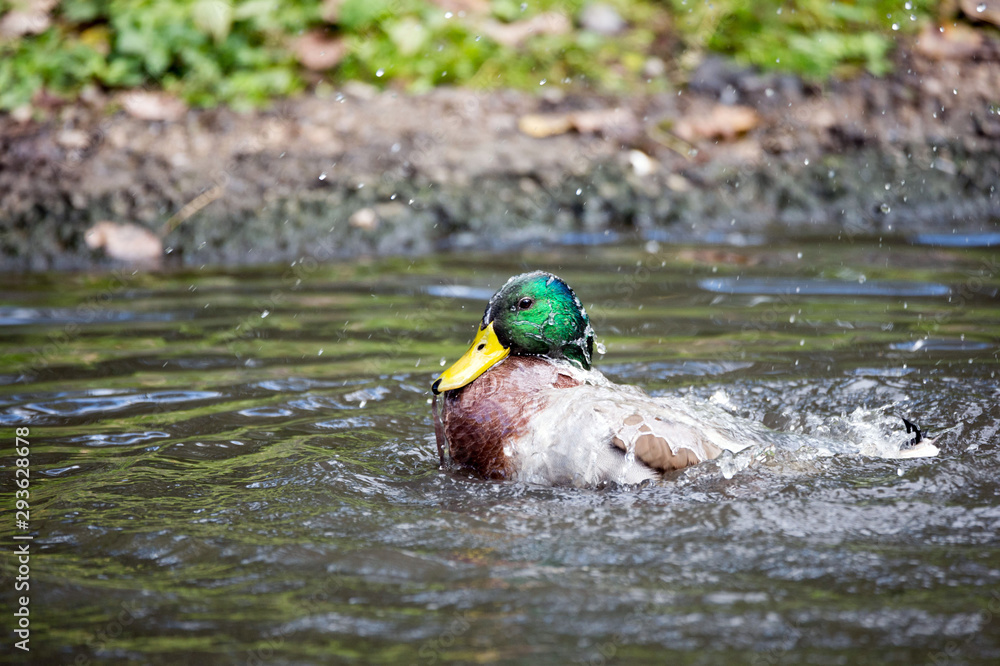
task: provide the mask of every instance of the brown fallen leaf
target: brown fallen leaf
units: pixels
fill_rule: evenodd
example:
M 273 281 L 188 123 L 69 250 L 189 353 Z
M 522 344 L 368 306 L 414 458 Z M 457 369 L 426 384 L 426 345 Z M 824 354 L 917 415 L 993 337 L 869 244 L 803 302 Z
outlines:
M 638 130 L 638 123 L 634 115 L 629 109 L 619 108 L 577 111 L 570 114 L 570 119 L 574 128 L 581 134 L 594 134 L 598 133 L 608 136 L 619 136 L 631 134 Z
M 733 106 L 718 104 L 707 113 L 701 112 L 691 112 L 676 122 L 672 132 L 682 140 L 692 143 L 700 139 L 711 139 L 730 140 L 756 127 L 759 122 L 759 117 L 754 109 L 744 106 Z
M 486 36 L 502 45 L 510 47 L 517 47 L 530 37 L 536 35 L 560 35 L 568 33 L 573 28 L 570 19 L 564 14 L 557 12 L 544 12 L 525 20 L 512 23 L 503 23 L 493 20 L 487 20 L 480 23 L 478 27 Z
M 140 120 L 155 121 L 179 121 L 187 111 L 186 105 L 180 100 L 164 92 L 137 90 L 125 93 L 119 98 L 124 109 L 128 114 Z
M 631 110 L 620 108 L 587 110 L 564 113 L 526 114 L 519 119 L 518 126 L 523 133 L 536 138 L 543 138 L 565 133 L 575 129 L 579 134 L 599 134 L 618 137 L 632 134 L 638 131 L 639 124 Z
M 986 22 L 1000 27 L 1000 0 L 960 0 L 960 6 L 964 14 L 971 19 Z
M 129 263 L 158 266 L 162 260 L 163 248 L 161 239 L 150 230 L 131 223 L 118 224 L 108 221 L 100 221 L 85 232 L 85 243 L 92 249 L 103 249 L 108 257 Z
M 928 23 L 924 27 L 917 38 L 914 47 L 915 51 L 927 57 L 935 60 L 958 59 L 968 58 L 975 54 L 982 46 L 983 38 L 980 32 L 967 25 L 955 23 L 943 26 L 938 26 Z
M 52 24 L 50 13 L 55 6 L 59 4 L 59 0 L 32 0 L 28 2 L 14 3 L 20 6 L 5 13 L 0 18 L 0 36 L 14 38 L 30 35 L 40 34 L 48 29 Z
M 315 71 L 322 71 L 330 69 L 337 65 L 347 53 L 347 46 L 340 37 L 330 37 L 320 30 L 312 30 L 297 38 L 292 45 L 292 50 L 301 64 L 308 69 Z

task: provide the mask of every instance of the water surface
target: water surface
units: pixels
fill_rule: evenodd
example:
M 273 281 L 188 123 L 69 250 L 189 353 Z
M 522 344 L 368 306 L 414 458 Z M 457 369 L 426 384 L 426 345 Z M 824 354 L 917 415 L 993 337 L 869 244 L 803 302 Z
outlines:
M 308 260 L 290 266 L 152 274 L 6 276 L 0 311 L 0 422 L 8 444 L 17 426 L 31 429 L 31 526 L 25 533 L 8 520 L 0 528 L 7 550 L 16 535 L 31 534 L 32 663 L 135 663 L 531 663 L 996 663 L 1000 658 L 1000 367 L 1000 275 L 993 243 L 894 242 L 743 246 L 613 245 L 318 265 Z M 489 295 L 513 273 L 539 268 L 560 273 L 584 301 L 607 352 L 597 364 L 613 380 L 711 402 L 785 430 L 847 441 L 899 430 L 896 414 L 917 422 L 942 448 L 938 458 L 892 461 L 861 455 L 816 456 L 775 451 L 752 464 L 710 462 L 676 474 L 659 487 L 571 490 L 488 482 L 437 469 L 428 385 L 468 344 Z M 3 501 L 13 505 L 13 459 L 5 447 Z M 2 595 L 13 606 L 12 558 L 6 558 Z

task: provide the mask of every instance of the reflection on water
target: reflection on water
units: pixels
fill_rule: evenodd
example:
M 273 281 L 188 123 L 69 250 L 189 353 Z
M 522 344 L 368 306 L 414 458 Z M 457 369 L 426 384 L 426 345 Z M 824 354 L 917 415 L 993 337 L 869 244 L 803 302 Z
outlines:
M 1000 497 L 999 271 L 987 248 L 875 244 L 749 247 L 596 246 L 493 256 L 469 256 L 166 274 L 10 276 L 0 307 L 0 424 L 31 428 L 32 663 L 425 663 L 995 663 L 1000 657 Z M 855 454 L 756 449 L 678 472 L 658 487 L 585 491 L 487 482 L 439 471 L 428 402 L 431 379 L 465 349 L 490 294 L 512 274 L 539 267 L 566 277 L 587 306 L 607 353 L 597 364 L 614 381 L 640 385 L 654 395 L 685 395 L 789 432 L 853 442 L 900 433 L 898 415 L 920 423 L 942 450 L 936 459 L 886 460 Z M 11 565 L 4 563 L 4 590 L 13 590 Z M 10 520 L 0 528 L 8 545 L 16 531 Z M 14 486 L 3 486 L 10 507 Z

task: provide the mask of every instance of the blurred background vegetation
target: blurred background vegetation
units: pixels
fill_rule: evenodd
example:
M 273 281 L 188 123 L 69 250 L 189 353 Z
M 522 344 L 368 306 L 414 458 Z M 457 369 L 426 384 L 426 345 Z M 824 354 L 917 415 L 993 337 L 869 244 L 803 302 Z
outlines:
M 166 90 L 194 106 L 225 104 L 244 109 L 311 88 L 333 87 L 350 80 L 416 92 L 440 85 L 531 88 L 552 84 L 603 93 L 667 89 L 682 82 L 707 52 L 721 53 L 750 66 L 788 71 L 812 80 L 867 71 L 878 75 L 888 72 L 896 36 L 913 32 L 940 14 L 942 2 L 935 0 L 600 0 L 323 0 L 0 0 L 0 110 L 37 106 L 39 98 L 71 99 L 79 95 L 140 87 Z

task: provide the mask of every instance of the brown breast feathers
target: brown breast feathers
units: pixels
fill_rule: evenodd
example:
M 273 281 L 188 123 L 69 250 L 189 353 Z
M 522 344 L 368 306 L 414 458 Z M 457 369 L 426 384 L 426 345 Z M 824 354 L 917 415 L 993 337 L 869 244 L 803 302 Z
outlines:
M 454 461 L 486 478 L 497 479 L 510 478 L 513 471 L 510 461 L 504 453 L 504 443 L 524 432 L 533 416 L 545 407 L 545 400 L 539 394 L 540 389 L 567 388 L 579 385 L 578 381 L 548 361 L 537 357 L 519 356 L 506 359 L 463 388 L 446 392 L 444 397 L 443 422 L 446 444 Z

